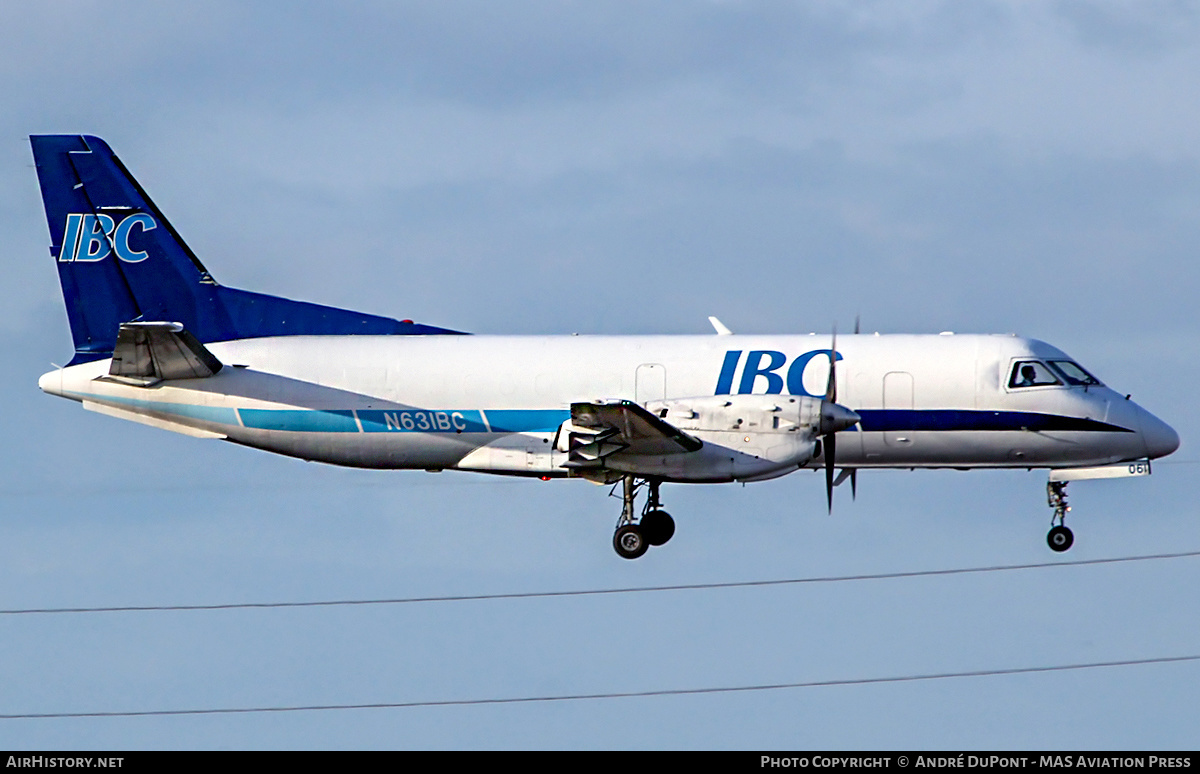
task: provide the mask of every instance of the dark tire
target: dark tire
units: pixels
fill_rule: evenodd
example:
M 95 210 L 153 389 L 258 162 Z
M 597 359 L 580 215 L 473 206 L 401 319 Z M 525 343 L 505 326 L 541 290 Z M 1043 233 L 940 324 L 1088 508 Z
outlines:
M 1049 532 L 1047 536 L 1047 542 L 1050 548 L 1056 552 L 1064 552 L 1072 546 L 1074 540 L 1072 531 L 1068 528 L 1064 526 L 1055 526 Z
M 660 546 L 668 542 L 674 534 L 676 529 L 674 520 L 667 512 L 660 510 L 652 510 L 641 521 L 640 526 L 648 544 L 652 546 Z
M 645 554 L 650 545 L 639 526 L 631 523 L 621 527 L 615 532 L 613 540 L 614 549 L 622 557 L 628 559 L 636 559 Z

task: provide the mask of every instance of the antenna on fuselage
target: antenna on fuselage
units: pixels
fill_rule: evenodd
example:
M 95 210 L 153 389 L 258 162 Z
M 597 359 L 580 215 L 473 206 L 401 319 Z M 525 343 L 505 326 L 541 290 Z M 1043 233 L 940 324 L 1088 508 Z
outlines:
M 727 336 L 728 335 L 732 335 L 732 331 L 726 326 L 715 316 L 709 316 L 708 320 L 715 330 L 717 335 Z

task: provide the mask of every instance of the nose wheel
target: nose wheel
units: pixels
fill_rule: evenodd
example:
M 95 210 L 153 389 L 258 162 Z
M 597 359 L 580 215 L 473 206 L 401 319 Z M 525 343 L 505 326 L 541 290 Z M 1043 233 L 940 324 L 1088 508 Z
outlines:
M 645 554 L 649 547 L 662 545 L 669 541 L 675 532 L 675 521 L 662 507 L 659 493 L 660 481 L 646 480 L 639 482 L 632 476 L 625 476 L 622 481 L 623 495 L 623 508 L 613 539 L 614 548 L 621 557 L 634 560 Z M 649 489 L 647 500 L 641 511 L 640 518 L 635 522 L 637 490 L 648 485 Z
M 1055 510 L 1052 519 L 1052 527 L 1047 536 L 1047 542 L 1050 548 L 1056 552 L 1064 552 L 1072 546 L 1074 539 L 1072 531 L 1065 526 L 1065 515 L 1071 509 L 1067 503 L 1066 481 L 1050 481 L 1047 485 L 1047 493 L 1049 506 Z

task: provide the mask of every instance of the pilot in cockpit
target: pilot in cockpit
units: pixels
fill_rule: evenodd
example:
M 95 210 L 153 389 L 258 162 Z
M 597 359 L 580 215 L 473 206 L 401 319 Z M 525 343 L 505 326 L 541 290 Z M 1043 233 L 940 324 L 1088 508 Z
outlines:
M 1029 363 L 1020 368 L 1021 379 L 1012 386 L 1019 387 L 1027 387 L 1034 386 L 1037 382 L 1037 376 L 1035 367 Z

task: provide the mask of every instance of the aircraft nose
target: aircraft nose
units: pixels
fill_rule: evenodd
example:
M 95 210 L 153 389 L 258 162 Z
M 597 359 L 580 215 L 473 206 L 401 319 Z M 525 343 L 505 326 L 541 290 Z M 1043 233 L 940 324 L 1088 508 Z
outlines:
M 1152 459 L 1166 456 L 1177 450 L 1180 444 L 1180 439 L 1175 430 L 1164 422 L 1148 412 L 1143 412 L 1141 419 L 1142 436 L 1147 449 L 1147 456 Z

